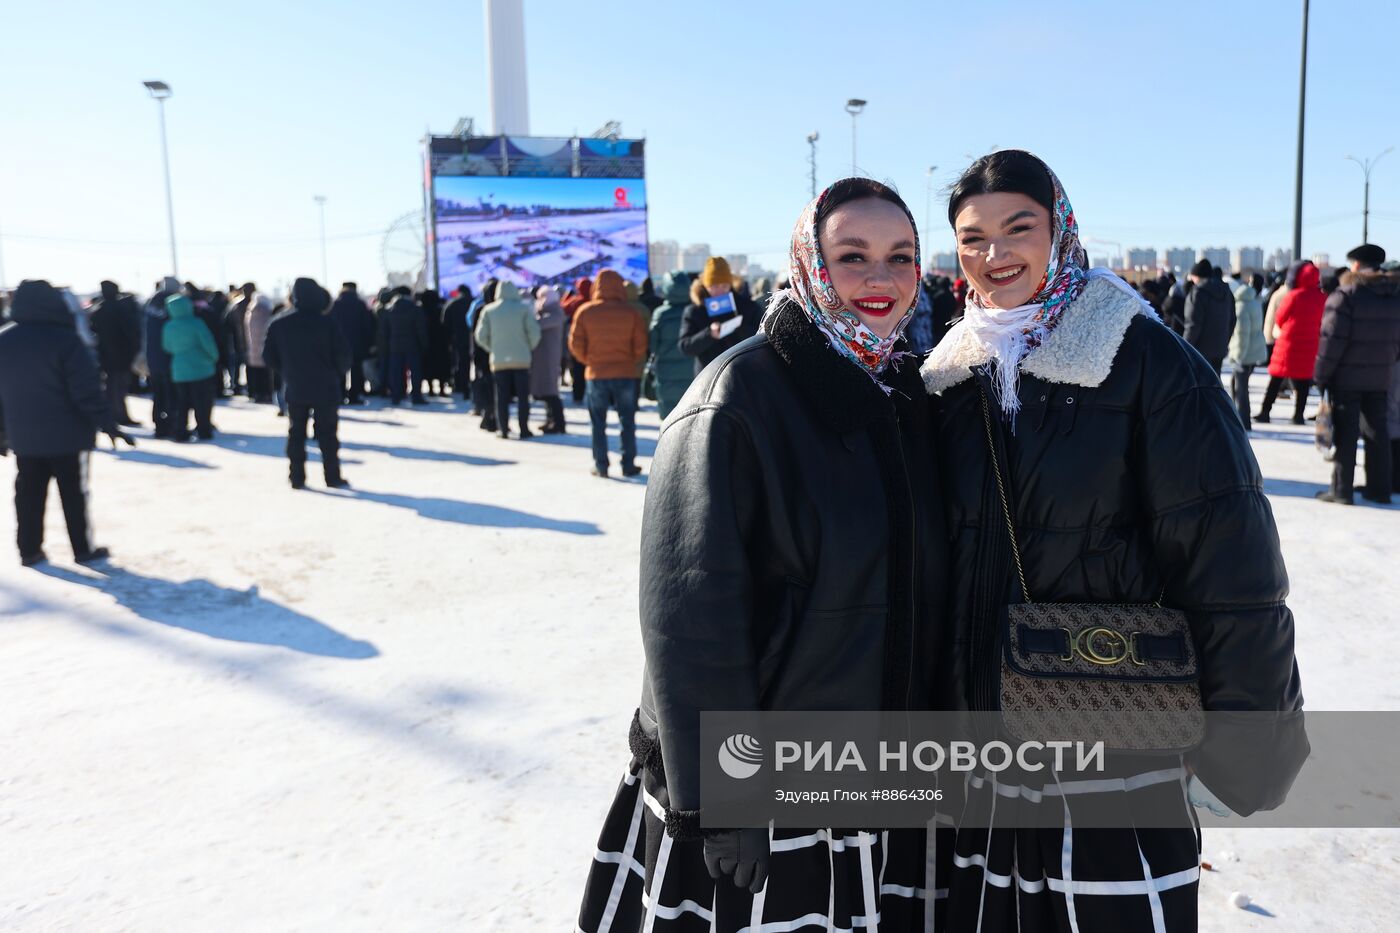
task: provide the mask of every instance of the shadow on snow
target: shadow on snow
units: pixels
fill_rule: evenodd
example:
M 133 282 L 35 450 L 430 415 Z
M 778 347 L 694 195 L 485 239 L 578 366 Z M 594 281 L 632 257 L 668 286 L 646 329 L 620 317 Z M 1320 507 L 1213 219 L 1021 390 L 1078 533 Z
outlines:
M 483 527 L 532 529 L 590 536 L 603 534 L 599 526 L 590 522 L 557 520 L 501 506 L 433 497 L 422 497 L 399 494 L 381 493 L 353 488 L 333 495 L 337 498 L 352 498 L 412 510 L 425 518 L 453 523 Z
M 377 657 L 380 651 L 371 643 L 350 638 L 319 621 L 261 596 L 256 585 L 245 590 L 223 587 L 201 578 L 179 582 L 141 575 L 119 567 L 102 568 L 102 576 L 90 576 L 51 565 L 42 565 L 39 571 L 56 579 L 101 590 L 138 616 L 152 622 L 229 641 L 285 647 L 306 654 L 357 660 Z

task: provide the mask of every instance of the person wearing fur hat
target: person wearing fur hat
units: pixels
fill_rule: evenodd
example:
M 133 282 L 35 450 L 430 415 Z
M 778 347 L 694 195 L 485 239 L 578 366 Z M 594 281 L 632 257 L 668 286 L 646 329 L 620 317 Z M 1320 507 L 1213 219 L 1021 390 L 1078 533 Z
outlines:
M 1035 807 L 1053 829 L 983 823 L 957 830 L 947 879 L 947 931 L 1064 931 L 1075 917 L 1080 931 L 1183 933 L 1196 930 L 1200 856 L 1187 796 L 1206 801 L 1206 789 L 1239 815 L 1279 806 L 1308 754 L 1287 579 L 1277 528 L 1249 440 L 1213 365 L 1165 326 L 1130 286 L 1106 269 L 1089 269 L 1073 209 L 1059 180 L 1042 160 L 1023 150 L 1000 150 L 974 161 L 953 187 L 947 213 L 970 289 L 964 314 L 921 367 L 926 390 L 942 399 L 937 424 L 950 538 L 952 655 L 940 709 L 1000 710 L 1009 603 L 1158 604 L 1183 611 L 1199 655 L 1199 691 L 1205 710 L 1273 711 L 1279 724 L 1267 743 L 1241 741 L 1208 757 L 1177 754 L 1111 757 L 1100 801 L 1126 814 L 1121 828 L 1074 828 L 1053 775 L 1014 767 L 994 776 L 975 772 L 967 812 L 993 812 L 998 787 L 1021 787 L 1008 819 Z M 1166 789 L 1152 829 L 1127 824 L 1141 802 L 1127 787 Z M 1103 884 L 1106 896 L 1082 896 Z
M 341 328 L 328 312 L 332 304 L 329 293 L 311 278 L 297 278 L 291 292 L 292 308 L 275 317 L 268 328 L 264 351 L 266 362 L 283 376 L 288 414 L 288 439 L 289 479 L 293 489 L 305 488 L 307 423 L 314 418 L 314 434 L 321 456 L 326 487 L 341 488 L 350 485 L 341 475 L 338 436 L 338 407 L 343 397 L 346 374 L 353 362 L 352 348 Z
M 732 274 L 726 260 L 721 257 L 711 257 L 706 260 L 703 272 L 691 285 L 691 302 L 683 316 L 678 344 L 682 353 L 694 359 L 694 369 L 696 376 L 723 352 L 757 333 L 762 311 L 751 301 L 734 291 Z M 736 312 L 715 317 L 710 316 L 705 306 L 705 298 L 719 297 L 734 293 Z M 730 333 L 722 335 L 721 325 L 736 316 L 743 319 L 737 329 Z
M 1184 302 L 1184 340 L 1199 351 L 1219 376 L 1235 328 L 1236 316 L 1234 297 L 1216 268 L 1208 260 L 1202 259 L 1191 268 L 1189 278 L 1194 285 Z
M 1357 441 L 1364 438 L 1366 452 L 1364 498 L 1381 505 L 1392 502 L 1392 454 L 1387 419 L 1387 400 L 1393 368 L 1400 357 L 1400 277 L 1380 269 L 1387 256 L 1381 247 L 1365 243 L 1346 254 L 1351 276 L 1326 299 L 1313 380 L 1332 396 L 1335 450 L 1331 488 L 1316 495 L 1320 500 L 1352 505 Z
M 868 178 L 847 178 L 826 189 L 800 213 L 790 242 L 791 285 L 775 297 L 760 333 L 720 354 L 693 382 L 660 431 L 642 522 L 640 615 L 647 670 L 628 740 L 632 758 L 604 824 L 578 920 L 581 931 L 786 930 L 923 930 L 937 903 L 927 879 L 924 829 L 706 828 L 700 785 L 699 721 L 702 710 L 926 710 L 932 698 L 943 613 L 947 538 L 927 417 L 932 403 L 920 390 L 916 359 L 903 338 L 918 292 L 918 238 L 908 208 L 893 190 Z
M 196 316 L 194 305 L 188 296 L 182 294 L 172 296 L 165 302 L 169 319 L 162 332 L 163 349 L 170 355 L 170 369 L 176 400 L 173 427 L 173 440 L 184 443 L 190 439 L 189 420 L 193 413 L 199 439 L 208 440 L 215 436 L 211 418 L 215 389 L 213 381 L 219 357 L 217 343 L 207 324 Z
M 57 483 L 75 561 L 86 564 L 109 557 L 108 549 L 93 546 L 88 515 L 89 456 L 98 430 L 133 447 L 136 441 L 120 430 L 101 384 L 98 363 L 76 331 L 74 319 L 62 295 L 45 280 L 25 280 L 13 291 L 8 322 L 0 327 L 0 457 L 13 450 L 16 456 L 15 497 L 18 549 L 24 566 L 32 566 L 48 560 L 42 548 L 47 492 L 51 478 Z

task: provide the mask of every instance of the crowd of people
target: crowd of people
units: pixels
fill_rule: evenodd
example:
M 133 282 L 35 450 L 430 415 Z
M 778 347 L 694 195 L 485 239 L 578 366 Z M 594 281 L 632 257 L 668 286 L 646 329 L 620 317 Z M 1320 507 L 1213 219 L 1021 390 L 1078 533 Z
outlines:
M 381 396 L 396 405 L 455 395 L 470 403 L 482 429 L 510 438 L 509 404 L 516 402 L 516 437 L 567 433 L 563 391 L 590 414 L 593 475 L 609 476 L 608 418 L 614 411 L 620 426 L 621 474 L 638 476 L 635 416 L 643 397 L 655 400 L 660 418 L 668 418 L 695 377 L 725 351 L 756 334 L 771 295 L 790 283 L 737 277 L 722 257 L 710 257 L 699 273 L 679 271 L 636 285 L 609 269 L 566 290 L 544 285 L 526 293 L 509 281 L 489 280 L 479 296 L 463 285 L 443 300 L 434 289 L 384 288 L 368 303 L 351 281 L 333 298 L 311 279 L 298 279 L 286 297 L 269 296 L 252 281 L 220 292 L 166 277 L 143 303 L 106 280 L 89 308 L 79 311 L 46 282 L 26 282 L 11 296 L 10 337 L 0 347 L 22 362 L 5 368 L 0 395 L 0 449 L 13 448 L 21 458 L 19 534 L 22 561 L 42 560 L 40 531 L 47 478 L 57 479 L 78 556 L 106 553 L 87 540 L 79 478 L 85 475 L 84 454 L 98 430 L 133 444 L 127 397 L 134 391 L 151 394 L 153 438 L 181 443 L 214 438 L 214 401 L 243 395 L 288 417 L 289 482 L 304 488 L 308 425 L 320 448 L 328 487 L 349 486 L 339 469 L 337 408 Z M 1348 254 L 1348 267 L 1324 270 L 1304 260 L 1270 276 L 1248 269 L 1229 273 L 1201 259 L 1181 281 L 1168 271 L 1135 286 L 1167 325 L 1197 349 L 1218 375 L 1229 361 L 1231 394 L 1245 429 L 1270 422 L 1276 400 L 1292 396 L 1292 423 L 1303 426 L 1313 390 L 1327 396 L 1333 428 L 1332 481 L 1318 499 L 1352 504 L 1357 443 L 1365 440 L 1366 471 L 1362 497 L 1385 504 L 1400 481 L 1400 262 L 1387 262 L 1383 248 L 1367 243 Z M 911 352 L 927 354 L 965 314 L 968 281 L 929 273 L 922 278 L 905 336 Z M 34 379 L 35 359 L 66 353 L 63 386 Z M 1269 374 L 1260 409 L 1250 414 L 1250 376 L 1261 367 Z M 60 388 L 69 400 L 60 418 L 34 416 L 50 409 Z M 532 402 L 543 407 L 543 421 L 531 429 Z
M 1400 488 L 1400 294 L 1400 262 L 1387 260 L 1383 247 L 1366 243 L 1348 252 L 1346 266 L 1324 270 L 1304 259 L 1269 277 L 1252 270 L 1225 271 L 1202 258 L 1180 283 L 1169 273 L 1142 282 L 1137 289 L 1173 330 L 1198 350 L 1218 373 L 1230 362 L 1232 396 L 1245 429 L 1271 422 L 1273 408 L 1280 396 L 1293 395 L 1292 424 L 1307 424 L 1306 406 L 1313 391 L 1326 400 L 1332 424 L 1332 476 L 1329 488 L 1316 494 L 1320 500 L 1353 505 L 1357 442 L 1365 440 L 1365 483 L 1360 494 L 1370 502 L 1390 503 L 1394 488 Z M 1259 410 L 1251 416 L 1249 388 L 1252 373 L 1263 366 L 1269 376 Z

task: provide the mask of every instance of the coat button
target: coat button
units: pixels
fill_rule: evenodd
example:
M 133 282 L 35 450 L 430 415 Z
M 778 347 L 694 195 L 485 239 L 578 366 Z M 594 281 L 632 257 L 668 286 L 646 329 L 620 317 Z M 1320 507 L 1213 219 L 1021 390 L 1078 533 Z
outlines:
M 1040 402 L 1044 402 L 1047 400 L 1047 396 L 1043 394 L 1040 398 Z
M 1071 397 L 1067 397 L 1066 402 L 1066 404 L 1073 404 L 1075 398 Z

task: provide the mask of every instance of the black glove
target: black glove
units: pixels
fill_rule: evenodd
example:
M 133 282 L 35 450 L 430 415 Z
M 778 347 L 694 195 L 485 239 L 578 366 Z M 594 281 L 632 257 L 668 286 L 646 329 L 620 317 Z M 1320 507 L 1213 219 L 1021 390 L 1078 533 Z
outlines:
M 703 843 L 703 857 L 711 877 L 717 880 L 726 875 L 732 875 L 735 885 L 756 894 L 763 889 L 768 874 L 770 853 L 768 828 L 747 828 L 720 832 L 705 836 Z
M 118 440 L 125 442 L 130 447 L 136 447 L 136 442 L 133 436 L 119 429 L 107 433 L 114 450 L 116 449 Z
M 0 442 L 0 457 L 7 457 L 9 453 L 9 448 L 2 442 Z

